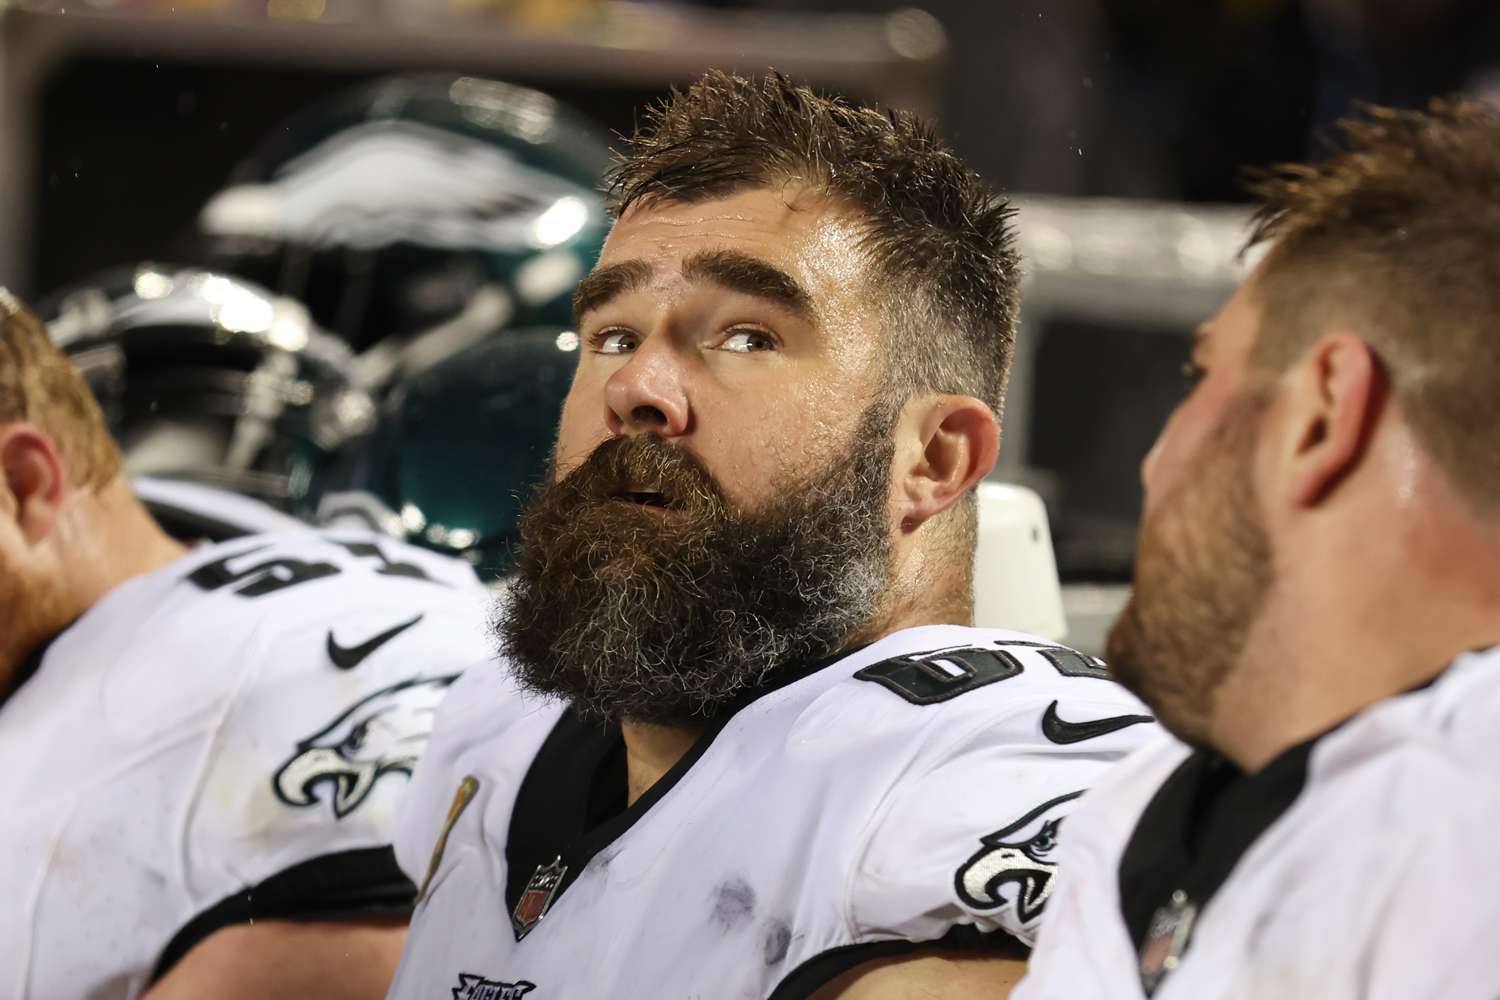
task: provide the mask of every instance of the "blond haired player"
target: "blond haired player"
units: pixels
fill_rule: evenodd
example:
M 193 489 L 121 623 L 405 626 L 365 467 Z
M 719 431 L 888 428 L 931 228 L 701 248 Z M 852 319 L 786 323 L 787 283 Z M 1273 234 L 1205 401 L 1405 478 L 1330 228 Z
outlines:
M 0 814 L 0 993 L 19 1000 L 199 997 L 381 997 L 396 964 L 414 891 L 390 854 L 396 807 L 430 729 L 433 710 L 462 666 L 484 652 L 484 592 L 467 566 L 385 540 L 300 530 L 251 536 L 189 550 L 159 529 L 122 477 L 119 456 L 84 382 L 13 295 L 0 289 Z

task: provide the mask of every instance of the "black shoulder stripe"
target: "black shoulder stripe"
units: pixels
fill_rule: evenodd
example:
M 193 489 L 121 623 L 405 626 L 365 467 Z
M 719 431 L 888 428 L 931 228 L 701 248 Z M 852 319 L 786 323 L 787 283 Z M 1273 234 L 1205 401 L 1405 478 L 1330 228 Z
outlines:
M 143 503 L 152 516 L 170 536 L 180 541 L 191 542 L 206 539 L 213 543 L 219 543 L 257 533 L 256 529 L 237 524 L 205 513 L 158 500 L 144 499 Z
M 1019 940 L 1003 932 L 983 932 L 971 924 L 953 926 L 942 938 L 926 941 L 894 940 L 858 943 L 830 949 L 803 962 L 778 984 L 767 1000 L 805 1000 L 823 986 L 844 973 L 870 962 L 933 950 L 973 951 L 990 953 L 997 957 L 1024 958 L 1029 950 Z
M 219 929 L 256 920 L 335 921 L 379 917 L 409 918 L 413 905 L 416 889 L 396 863 L 393 847 L 388 846 L 345 851 L 311 859 L 276 874 L 258 885 L 241 890 L 199 914 L 182 927 L 162 951 L 148 984 L 157 982 L 193 948 Z
M 1087 656 L 1067 647 L 1058 646 L 1037 647 L 1037 652 L 1043 657 L 1061 674 L 1066 677 L 1080 677 L 1107 680 L 1114 680 L 1103 660 L 1097 657 Z

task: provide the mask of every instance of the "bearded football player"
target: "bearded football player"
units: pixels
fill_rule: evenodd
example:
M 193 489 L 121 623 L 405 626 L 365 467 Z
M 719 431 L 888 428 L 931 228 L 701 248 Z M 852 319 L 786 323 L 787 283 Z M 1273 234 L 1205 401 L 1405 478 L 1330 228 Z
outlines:
M 971 628 L 976 486 L 996 461 L 1000 404 L 1016 319 L 1018 270 L 1008 211 L 951 151 L 908 114 L 857 108 L 773 77 L 754 81 L 713 72 L 655 111 L 611 177 L 616 221 L 600 260 L 575 294 L 582 356 L 562 414 L 551 481 L 524 514 L 518 579 L 496 614 L 500 662 L 471 668 L 447 700 L 405 808 L 397 856 L 423 888 L 393 997 L 521 997 L 987 997 L 1006 995 L 1051 889 L 1057 829 L 1083 788 L 1151 730 L 1149 716 L 1088 657 L 1022 633 Z
M 122 476 L 120 456 L 88 387 L 33 315 L 0 289 L 0 761 L 0 995 L 17 998 L 380 997 L 396 966 L 415 888 L 395 864 L 391 846 L 397 804 L 431 727 L 434 710 L 459 670 L 487 649 L 485 592 L 467 565 L 387 540 L 293 529 L 187 548 L 162 531 Z M 164 495 L 174 511 L 205 499 L 203 489 Z
M 1107 642 L 1114 669 L 1174 733 L 1106 778 L 1069 822 L 1060 880 L 1029 976 L 1017 994 L 1029 1000 L 1284 998 L 1490 1000 L 1500 994 L 1500 867 L 1493 836 L 1500 819 L 1500 771 L 1491 744 L 1500 725 L 1500 386 L 1500 111 L 1444 101 L 1424 113 L 1374 109 L 1343 124 L 1344 144 L 1325 162 L 1276 170 L 1257 184 L 1264 202 L 1252 241 L 1270 243 L 1265 259 L 1199 336 L 1193 359 L 1200 381 L 1172 416 L 1142 469 L 1147 494 L 1133 597 Z

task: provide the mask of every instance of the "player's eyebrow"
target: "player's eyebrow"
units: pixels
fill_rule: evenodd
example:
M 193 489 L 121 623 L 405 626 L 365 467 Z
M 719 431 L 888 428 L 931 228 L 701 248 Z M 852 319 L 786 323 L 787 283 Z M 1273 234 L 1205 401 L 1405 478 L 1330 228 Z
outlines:
M 573 313 L 575 326 L 580 325 L 583 316 L 618 296 L 634 290 L 645 284 L 651 276 L 651 266 L 642 260 L 636 259 L 621 262 L 596 269 L 583 278 L 576 289 L 573 299 Z
M 771 302 L 810 321 L 813 317 L 811 294 L 791 274 L 764 260 L 741 252 L 729 250 L 712 250 L 696 253 L 683 263 L 683 276 L 690 280 L 706 280 L 727 289 Z
M 811 294 L 791 274 L 764 260 L 738 251 L 726 250 L 708 250 L 696 253 L 685 260 L 682 267 L 683 276 L 691 281 L 707 281 L 726 289 L 769 301 L 810 321 L 813 317 Z M 574 324 L 580 324 L 586 313 L 599 308 L 615 297 L 638 289 L 649 281 L 652 269 L 645 261 L 637 259 L 619 262 L 593 271 L 580 282 L 573 299 Z

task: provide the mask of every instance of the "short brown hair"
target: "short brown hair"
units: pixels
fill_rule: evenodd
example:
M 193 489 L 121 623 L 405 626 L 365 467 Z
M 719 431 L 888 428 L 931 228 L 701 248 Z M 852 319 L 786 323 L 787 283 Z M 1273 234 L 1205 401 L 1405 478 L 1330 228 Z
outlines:
M 1262 201 L 1249 244 L 1274 241 L 1257 287 L 1263 320 L 1252 359 L 1266 368 L 1283 369 L 1333 324 L 1350 324 L 1375 352 L 1418 439 L 1462 492 L 1486 511 L 1500 509 L 1500 264 L 1500 110 L 1480 103 L 1442 98 L 1423 112 L 1370 107 L 1338 124 L 1335 152 L 1321 163 L 1278 166 L 1257 176 L 1249 187 Z
M 0 287 L 0 424 L 22 421 L 34 423 L 52 437 L 67 463 L 75 485 L 99 489 L 120 473 L 121 458 L 98 405 L 84 378 L 50 339 L 42 322 L 9 292 Z
M 656 198 L 685 204 L 722 197 L 744 189 L 800 181 L 861 213 L 868 225 L 863 245 L 871 261 L 870 289 L 882 298 L 891 331 L 888 375 L 899 399 L 916 390 L 966 394 L 986 401 L 999 414 L 1014 342 L 1020 268 L 1011 225 L 1013 213 L 951 149 L 911 113 L 859 107 L 794 84 L 780 73 L 753 80 L 713 70 L 650 111 L 607 179 L 613 209 L 618 215 L 637 202 Z

